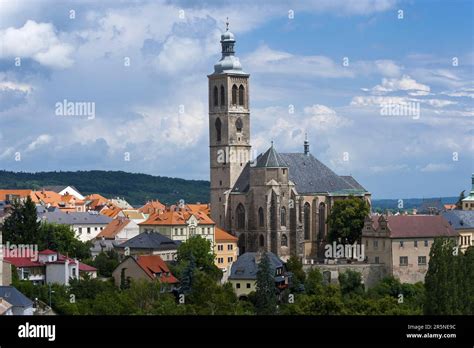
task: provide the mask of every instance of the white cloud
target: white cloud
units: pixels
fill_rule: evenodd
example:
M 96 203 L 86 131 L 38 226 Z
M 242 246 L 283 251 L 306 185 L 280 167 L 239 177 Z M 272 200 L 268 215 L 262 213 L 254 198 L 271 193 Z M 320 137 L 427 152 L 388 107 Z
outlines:
M 430 163 L 425 166 L 420 168 L 420 171 L 423 172 L 442 172 L 449 171 L 453 169 L 453 166 L 451 165 L 446 164 L 442 163 Z
M 400 79 L 394 78 L 387 79 L 383 77 L 381 85 L 377 85 L 372 88 L 372 92 L 379 95 L 386 94 L 390 92 L 401 91 L 414 91 L 415 95 L 426 95 L 430 93 L 430 87 L 426 85 L 419 83 L 407 75 L 403 75 Z
M 0 31 L 0 39 L 3 43 L 3 49 L 0 53 L 0 58 L 11 58 L 16 57 L 33 59 L 43 65 L 54 68 L 65 68 L 70 67 L 73 63 L 71 56 L 73 49 L 71 45 L 61 42 L 56 33 L 52 24 L 48 23 L 38 23 L 32 20 L 28 20 L 22 28 L 15 28 L 11 27 Z
M 34 141 L 29 144 L 26 150 L 28 152 L 33 151 L 39 147 L 40 146 L 48 144 L 52 141 L 53 137 L 47 134 L 43 134 L 39 136 L 34 140 Z
M 393 172 L 408 171 L 409 169 L 408 165 L 404 164 L 389 164 L 391 165 L 379 166 L 373 166 L 369 167 L 369 170 L 374 173 L 380 173 Z
M 204 54 L 203 46 L 199 40 L 184 37 L 170 36 L 164 44 L 163 49 L 159 54 L 157 58 L 157 66 L 158 70 L 173 74 L 179 72 L 186 72 L 192 70 L 198 63 L 206 58 Z

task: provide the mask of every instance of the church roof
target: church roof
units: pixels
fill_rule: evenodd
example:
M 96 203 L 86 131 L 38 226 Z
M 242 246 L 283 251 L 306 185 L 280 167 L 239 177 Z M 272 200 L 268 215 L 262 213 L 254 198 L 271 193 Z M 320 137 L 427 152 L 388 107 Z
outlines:
M 288 166 L 277 151 L 275 149 L 272 143 L 272 145 L 265 153 L 258 156 L 257 159 L 256 167 L 288 167 Z
M 311 193 L 333 193 L 348 194 L 352 193 L 356 194 L 362 191 L 366 191 L 355 179 L 350 176 L 339 176 L 309 153 L 307 156 L 303 153 L 283 153 L 279 155 L 287 164 L 289 168 L 289 179 L 295 183 L 298 194 Z

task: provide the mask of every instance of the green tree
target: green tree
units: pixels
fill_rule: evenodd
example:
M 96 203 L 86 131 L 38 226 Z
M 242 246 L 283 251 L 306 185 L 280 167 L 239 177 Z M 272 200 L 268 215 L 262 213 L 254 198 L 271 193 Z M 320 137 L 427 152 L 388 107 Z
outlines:
M 426 298 L 424 309 L 426 314 L 433 315 L 449 315 L 462 313 L 460 300 L 463 295 L 459 292 L 463 287 L 462 280 L 460 276 L 461 256 L 458 256 L 457 247 L 452 239 L 442 238 L 440 237 L 435 239 L 430 251 L 430 258 L 428 271 L 425 277 Z
M 276 307 L 277 303 L 274 273 L 269 260 L 268 254 L 265 251 L 262 256 L 258 265 L 256 285 L 255 305 L 256 313 L 260 315 L 270 315 L 276 313 Z
M 353 243 L 360 240 L 365 218 L 369 214 L 370 210 L 369 205 L 361 198 L 350 196 L 347 199 L 336 201 L 328 217 L 329 232 L 328 237 L 330 242 L 341 240 L 343 242 Z
M 37 244 L 38 232 L 40 224 L 38 221 L 35 203 L 34 203 L 28 195 L 25 201 L 14 200 L 12 203 L 12 210 L 10 216 L 5 219 L 2 229 L 3 233 L 3 241 L 6 242 L 8 241 L 13 244 Z
M 219 280 L 222 278 L 222 271 L 214 264 L 215 255 L 212 249 L 212 246 L 210 241 L 201 237 L 198 235 L 190 238 L 179 245 L 177 253 L 177 263 L 189 262 L 193 256 L 196 268 L 201 270 L 211 275 L 214 279 Z
M 90 257 L 90 251 L 91 243 L 89 242 L 84 243 L 76 238 L 73 230 L 67 225 L 44 222 L 40 226 L 37 235 L 36 243 L 37 243 L 40 250 L 45 249 L 50 249 L 65 254 L 70 257 L 74 257 L 82 260 Z
M 304 287 L 305 287 L 305 293 L 309 295 L 318 295 L 322 294 L 323 290 L 323 277 L 320 271 L 316 268 L 311 268 L 313 269 L 310 269 L 307 275 Z
M 288 271 L 292 273 L 292 279 L 291 290 L 294 291 L 299 291 L 300 288 L 304 283 L 306 279 L 306 274 L 303 269 L 303 265 L 299 258 L 293 255 L 287 260 L 286 267 Z
M 456 203 L 456 209 L 462 209 L 462 201 L 465 197 L 465 190 L 463 190 L 460 194 L 457 202 Z
M 105 277 L 111 277 L 113 271 L 120 263 L 119 256 L 117 252 L 113 249 L 103 252 L 99 253 L 92 262 L 88 260 L 84 263 L 88 263 L 98 269 L 98 275 Z
M 339 274 L 339 282 L 342 295 L 354 294 L 358 294 L 359 295 L 364 294 L 364 287 L 362 281 L 361 275 L 359 272 L 348 269 L 346 271 Z
M 191 253 L 188 261 L 181 261 L 181 263 L 185 262 L 187 264 L 186 265 L 182 274 L 181 281 L 181 285 L 180 292 L 184 294 L 186 294 L 190 293 L 193 286 L 194 276 L 194 275 L 196 268 L 196 264 L 195 259 L 193 254 Z

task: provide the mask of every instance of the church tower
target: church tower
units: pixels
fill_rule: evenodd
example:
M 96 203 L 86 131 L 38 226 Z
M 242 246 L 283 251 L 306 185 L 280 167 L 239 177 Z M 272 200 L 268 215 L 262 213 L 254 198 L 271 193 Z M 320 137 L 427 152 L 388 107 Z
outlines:
M 236 181 L 251 158 L 249 97 L 249 75 L 243 71 L 239 60 L 234 54 L 235 36 L 228 30 L 228 22 L 226 30 L 221 36 L 222 56 L 218 63 L 214 65 L 214 72 L 208 76 L 209 84 L 209 125 L 210 147 L 211 216 L 218 226 L 229 231 L 230 227 L 229 197 Z

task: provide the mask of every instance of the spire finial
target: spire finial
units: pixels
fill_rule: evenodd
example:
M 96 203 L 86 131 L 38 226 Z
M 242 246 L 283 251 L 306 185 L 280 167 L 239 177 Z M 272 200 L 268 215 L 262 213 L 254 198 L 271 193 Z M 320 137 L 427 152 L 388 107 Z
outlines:
M 271 141 L 271 146 L 272 148 L 274 143 L 272 139 Z
M 304 153 L 307 157 L 309 154 L 309 143 L 307 137 L 307 133 L 305 133 L 304 149 Z
M 226 17 L 227 21 L 226 22 L 226 31 L 230 30 L 229 29 L 229 19 L 230 18 Z

